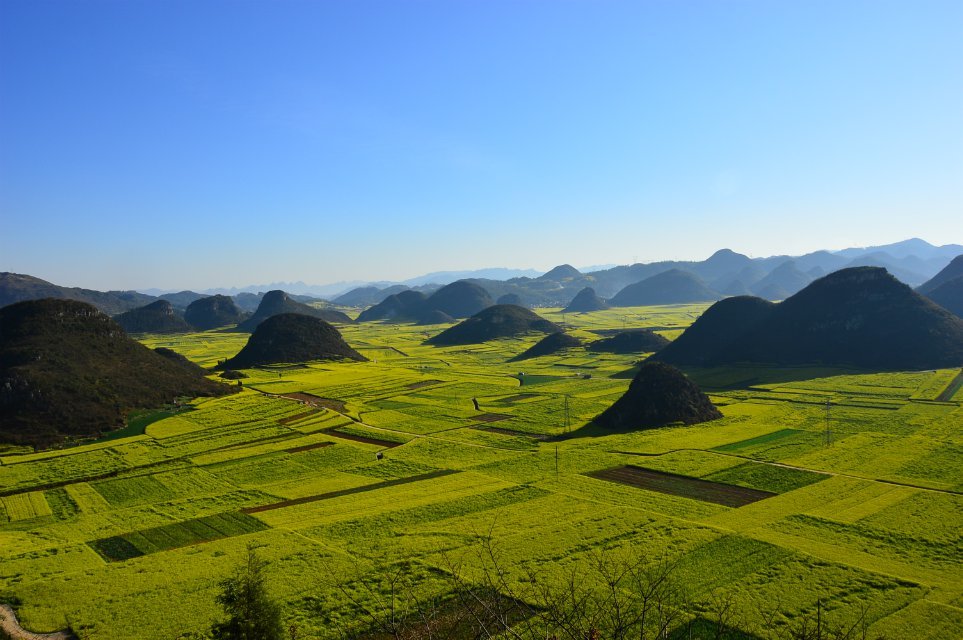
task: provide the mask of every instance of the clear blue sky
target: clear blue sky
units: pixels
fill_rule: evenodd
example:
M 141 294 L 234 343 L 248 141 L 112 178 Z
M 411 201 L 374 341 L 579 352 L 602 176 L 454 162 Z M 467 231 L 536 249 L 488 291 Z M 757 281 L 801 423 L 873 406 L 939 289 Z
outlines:
M 497 266 L 548 268 L 563 261 L 579 265 L 704 257 L 721 246 L 758 256 L 877 244 L 918 236 L 936 244 L 963 242 L 963 1 L 818 1 L 390 0 L 220 2 L 140 0 L 97 1 L 3 0 L 0 4 L 0 270 L 30 273 L 62 284 L 98 288 L 202 288 L 295 279 L 318 284 L 349 279 L 403 279 L 426 271 Z

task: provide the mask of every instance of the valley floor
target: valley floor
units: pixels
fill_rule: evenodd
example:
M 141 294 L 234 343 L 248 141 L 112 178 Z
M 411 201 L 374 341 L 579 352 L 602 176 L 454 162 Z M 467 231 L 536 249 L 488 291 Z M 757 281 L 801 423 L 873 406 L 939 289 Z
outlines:
M 443 593 L 452 565 L 472 565 L 492 547 L 512 583 L 524 584 L 531 570 L 557 577 L 601 555 L 669 561 L 696 614 L 712 618 L 721 599 L 731 602 L 730 622 L 753 633 L 769 615 L 779 629 L 816 612 L 835 625 L 862 623 L 888 638 L 963 638 L 963 395 L 956 370 L 874 373 L 813 369 L 726 368 L 688 371 L 722 410 L 723 420 L 626 434 L 605 434 L 584 425 L 626 391 L 637 355 L 596 354 L 579 348 L 560 355 L 509 363 L 540 337 L 494 341 L 480 346 L 436 348 L 421 343 L 441 328 L 367 323 L 343 328 L 345 339 L 371 360 L 366 363 L 316 363 L 249 370 L 241 394 L 191 402 L 191 408 L 149 423 L 142 433 L 57 451 L 0 454 L 0 599 L 16 600 L 22 625 L 36 632 L 70 628 L 91 639 L 171 638 L 205 629 L 217 615 L 217 581 L 232 573 L 252 543 L 269 563 L 269 584 L 301 638 L 333 638 L 366 625 L 360 607 L 375 607 L 399 572 L 419 594 Z M 672 339 L 704 310 L 704 306 L 671 306 L 564 315 L 575 336 L 588 340 L 625 327 L 652 327 Z M 169 346 L 206 367 L 238 352 L 247 334 L 210 332 L 143 339 L 149 346 Z M 559 311 L 540 312 L 552 321 L 564 320 Z

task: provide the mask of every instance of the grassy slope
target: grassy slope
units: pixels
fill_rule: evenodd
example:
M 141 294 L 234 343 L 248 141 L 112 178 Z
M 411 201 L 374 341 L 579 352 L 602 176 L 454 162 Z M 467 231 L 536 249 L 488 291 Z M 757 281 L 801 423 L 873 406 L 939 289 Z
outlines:
M 727 416 L 708 425 L 546 442 L 525 435 L 558 435 L 581 426 L 626 390 L 629 379 L 609 377 L 631 367 L 634 356 L 588 353 L 581 349 L 524 362 L 526 376 L 545 376 L 536 384 L 519 386 L 519 364 L 506 361 L 535 343 L 539 335 L 467 347 L 435 348 L 420 343 L 441 328 L 367 324 L 343 328 L 346 340 L 372 361 L 251 370 L 241 395 L 196 402 L 196 409 L 150 424 L 143 434 L 59 452 L 0 456 L 0 511 L 0 592 L 18 596 L 25 625 L 44 631 L 62 627 L 67 620 L 94 638 L 168 638 L 205 627 L 216 613 L 214 579 L 230 573 L 252 540 L 272 564 L 271 587 L 285 602 L 287 616 L 308 637 L 334 637 L 336 620 L 350 618 L 350 607 L 334 581 L 372 581 L 404 561 L 425 591 L 441 588 L 430 569 L 476 549 L 480 534 L 492 530 L 505 563 L 520 575 L 525 566 L 566 566 L 599 550 L 627 549 L 682 558 L 678 571 L 700 603 L 724 587 L 750 619 L 761 608 L 788 617 L 811 611 L 820 598 L 831 620 L 849 620 L 865 605 L 874 630 L 902 638 L 923 622 L 938 625 L 936 637 L 955 637 L 963 631 L 963 572 L 958 566 L 963 507 L 963 401 L 933 402 L 954 377 L 954 371 L 872 374 L 818 370 L 691 370 Z M 625 463 L 772 491 L 779 496 L 735 509 L 596 480 L 583 474 Z M 589 340 L 600 330 L 649 325 L 672 338 L 705 307 L 689 305 L 564 315 L 574 334 Z M 209 332 L 144 340 L 151 346 L 170 346 L 206 367 L 234 353 L 243 341 L 236 334 Z M 110 564 L 88 542 L 122 538 L 142 555 Z M 297 391 L 344 401 L 346 416 L 272 396 Z M 334 497 L 244 516 L 235 515 L 250 507 L 323 494 Z M 406 444 L 374 459 L 380 447 L 338 437 L 338 431 Z M 825 399 L 832 400 L 833 445 L 824 446 Z M 478 422 L 483 413 L 509 415 L 509 420 Z M 563 421 L 565 395 L 569 396 L 570 426 Z M 459 473 L 431 476 L 439 468 Z M 542 315 L 561 322 L 558 311 Z M 267 528 L 249 526 L 253 516 Z

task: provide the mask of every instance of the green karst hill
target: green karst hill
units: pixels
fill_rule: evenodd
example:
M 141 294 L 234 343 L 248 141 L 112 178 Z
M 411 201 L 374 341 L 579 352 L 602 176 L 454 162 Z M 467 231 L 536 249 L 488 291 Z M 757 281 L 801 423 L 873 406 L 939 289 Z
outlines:
M 553 268 L 549 271 L 537 278 L 537 280 L 543 280 L 562 281 L 568 279 L 579 278 L 583 276 L 576 268 L 568 264 L 563 264 Z
M 394 321 L 414 321 L 424 310 L 427 297 L 424 293 L 411 290 L 407 290 L 389 296 L 377 304 L 363 311 L 358 317 L 358 322 L 365 322 L 381 320 Z
M 562 311 L 566 313 L 599 311 L 610 307 L 602 298 L 598 296 L 593 288 L 589 287 L 585 287 L 577 293 L 575 297 L 570 302 Z
M 359 322 L 382 320 L 401 322 L 414 322 L 420 324 L 436 324 L 453 321 L 453 319 L 469 317 L 493 304 L 491 297 L 483 287 L 469 281 L 459 280 L 441 288 L 429 296 L 413 290 L 404 291 L 387 297 L 380 303 L 362 312 L 358 317 Z
M 521 298 L 518 294 L 514 293 L 509 293 L 502 295 L 496 300 L 496 304 L 510 304 L 520 306 L 524 306 Z
M 427 340 L 426 344 L 439 346 L 477 344 L 497 338 L 508 337 L 531 332 L 554 333 L 561 331 L 560 327 L 527 309 L 513 305 L 494 305 Z
M 738 298 L 723 301 L 713 306 L 671 345 L 656 355 L 656 359 L 676 364 L 721 364 L 745 362 L 787 365 L 823 365 L 886 369 L 919 370 L 963 365 L 963 320 L 923 297 L 879 267 L 856 267 L 840 270 L 815 281 L 800 292 L 781 303 L 767 308 L 764 303 Z
M 192 373 L 205 376 L 208 372 L 182 354 L 174 350 L 167 347 L 155 347 L 154 352 L 171 362 Z
M 122 313 L 113 318 L 127 333 L 158 333 L 162 334 L 186 332 L 191 330 L 191 326 L 175 312 L 171 303 L 166 300 L 158 300 L 145 306 Z
M 932 278 L 918 287 L 917 291 L 922 294 L 927 295 L 933 291 L 939 286 L 957 278 L 963 277 L 963 254 L 957 256 L 945 267 Z
M 238 324 L 248 316 L 237 305 L 232 297 L 221 295 L 214 295 L 193 301 L 187 306 L 184 317 L 189 324 L 199 330 L 208 330 Z
M 586 347 L 590 351 L 622 354 L 639 353 L 653 353 L 665 347 L 670 343 L 666 338 L 645 328 L 622 331 L 613 336 L 594 341 Z
M 520 361 L 536 357 L 554 354 L 570 348 L 581 346 L 581 341 L 577 338 L 566 333 L 560 332 L 556 332 L 546 336 L 524 352 L 511 359 L 513 361 Z
M 657 353 L 653 358 L 677 365 L 709 365 L 715 354 L 731 344 L 736 338 L 752 330 L 772 313 L 774 303 L 752 296 L 736 296 L 719 301 L 706 310 L 702 315 L 677 338 Z
M 679 422 L 690 425 L 722 418 L 721 414 L 699 387 L 676 368 L 661 362 L 646 361 L 641 366 L 624 395 L 595 419 L 595 423 L 609 429 L 623 431 L 656 427 Z
M 670 269 L 624 288 L 608 301 L 614 307 L 672 304 L 677 304 L 718 300 L 722 296 L 717 292 L 712 290 L 697 275 L 680 269 Z
M 252 332 L 265 320 L 276 315 L 293 313 L 318 318 L 330 322 L 347 324 L 352 322 L 349 316 L 339 311 L 331 309 L 320 309 L 295 301 L 286 292 L 279 290 L 273 290 L 264 295 L 255 313 L 249 318 L 237 325 L 237 331 Z
M 6 272 L 0 272 L 0 307 L 22 301 L 49 298 L 68 299 L 86 302 L 109 314 L 116 314 L 142 306 L 154 300 L 151 296 L 132 291 L 110 291 L 104 292 L 74 287 L 63 287 L 29 275 Z
M 939 284 L 926 295 L 928 298 L 957 316 L 963 318 L 963 275 Z
M 490 295 L 484 288 L 477 284 L 463 280 L 459 280 L 443 287 L 429 296 L 425 303 L 430 310 L 439 310 L 454 318 L 467 318 L 492 305 L 493 301 Z
M 240 352 L 232 358 L 218 365 L 218 369 L 242 369 L 262 365 L 278 363 L 297 363 L 315 360 L 338 360 L 347 359 L 361 361 L 367 360 L 346 343 L 338 330 L 330 324 L 319 318 L 293 313 L 283 313 L 269 318 L 259 325 Z
M 917 291 L 959 317 L 963 317 L 963 253 L 953 259 L 948 265 L 931 279 L 919 287 Z
M 794 260 L 788 260 L 778 266 L 751 287 L 752 293 L 767 300 L 782 300 L 798 292 L 812 281 L 812 277 L 799 270 Z
M 45 299 L 18 303 L 0 309 L 0 441 L 49 446 L 69 437 L 93 437 L 122 426 L 128 413 L 134 409 L 154 408 L 180 397 L 223 395 L 232 391 L 229 387 L 209 380 L 197 371 L 191 371 L 131 339 L 116 322 L 89 304 L 70 300 Z

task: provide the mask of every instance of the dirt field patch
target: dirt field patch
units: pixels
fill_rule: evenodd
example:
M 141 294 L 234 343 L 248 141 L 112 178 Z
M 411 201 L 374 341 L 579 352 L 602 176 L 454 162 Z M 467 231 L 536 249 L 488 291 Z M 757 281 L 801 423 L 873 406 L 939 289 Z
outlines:
M 311 416 L 316 414 L 320 411 L 318 408 L 314 408 L 308 411 L 283 418 L 277 420 L 277 424 L 281 425 L 285 425 L 293 423 Z
M 587 474 L 591 477 L 667 494 L 704 501 L 731 507 L 739 507 L 777 495 L 770 492 L 710 481 L 632 466 L 624 466 L 594 472 Z
M 471 422 L 488 423 L 511 419 L 513 415 L 494 413 L 485 413 L 469 418 Z
M 406 386 L 406 389 L 410 390 L 414 390 L 443 383 L 444 381 L 432 379 L 433 380 L 428 380 L 412 383 Z
M 336 429 L 331 429 L 324 432 L 337 437 L 353 441 L 380 446 L 384 448 L 390 448 L 397 447 L 405 443 L 383 440 L 366 436 L 343 432 Z
M 315 395 L 303 392 L 291 392 L 293 393 L 279 394 L 283 397 L 301 402 L 311 406 L 328 408 L 341 413 L 345 413 L 345 403 L 340 400 L 320 397 Z
M 472 428 L 479 430 L 511 436 L 523 437 L 541 441 L 546 441 L 552 437 L 545 434 L 535 434 L 517 430 L 488 426 L 484 424 L 480 424 L 478 425 L 473 425 Z
M 303 452 L 331 446 L 335 444 L 332 442 L 319 442 L 315 443 L 286 449 L 284 451 L 290 454 Z

